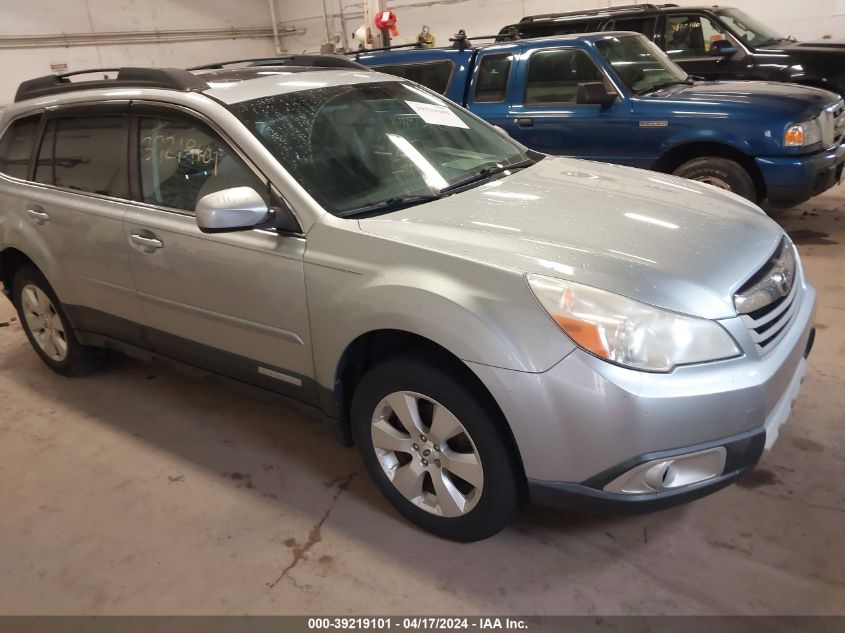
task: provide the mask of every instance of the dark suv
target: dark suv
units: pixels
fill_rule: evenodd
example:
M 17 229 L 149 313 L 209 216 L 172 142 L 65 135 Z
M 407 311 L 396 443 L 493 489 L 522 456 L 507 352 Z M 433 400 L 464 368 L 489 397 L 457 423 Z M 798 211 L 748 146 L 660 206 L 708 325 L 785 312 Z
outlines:
M 643 4 L 572 12 L 525 16 L 519 23 L 505 27 L 499 32 L 498 41 L 600 31 L 636 31 L 651 39 L 690 74 L 708 79 L 749 79 L 791 82 L 824 88 L 841 94 L 845 89 L 845 44 L 828 41 L 813 43 L 796 41 L 793 37 L 781 35 L 756 19 L 735 8 L 713 6 L 703 7 L 680 7 L 674 4 Z

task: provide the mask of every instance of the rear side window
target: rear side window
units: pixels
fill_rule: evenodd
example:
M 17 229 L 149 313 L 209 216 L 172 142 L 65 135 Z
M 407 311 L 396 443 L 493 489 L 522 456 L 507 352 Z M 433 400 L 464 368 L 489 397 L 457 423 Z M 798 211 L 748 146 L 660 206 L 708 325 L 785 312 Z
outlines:
M 139 117 L 140 176 L 143 202 L 194 213 L 197 201 L 203 196 L 228 188 L 243 186 L 251 187 L 269 202 L 268 187 L 224 142 L 215 132 L 201 122 L 185 118 L 149 117 Z
M 36 172 L 36 181 L 67 189 L 129 199 L 127 159 L 127 116 L 112 115 L 59 118 L 49 123 L 39 153 Z
M 30 161 L 41 115 L 35 115 L 14 121 L 9 127 L 0 142 L 0 172 L 17 178 L 26 179 L 28 175 Z
M 377 66 L 373 69 L 385 73 L 398 76 L 420 84 L 440 94 L 444 94 L 448 87 L 455 65 L 450 61 L 435 62 L 414 64 Z
M 636 18 L 618 19 L 610 22 L 604 27 L 603 31 L 631 31 L 640 33 L 653 40 L 656 28 L 657 18 Z
M 601 21 L 593 19 L 591 20 L 568 20 L 544 22 L 539 22 L 515 25 L 523 38 L 532 38 L 595 32 L 599 30 Z
M 483 57 L 479 65 L 474 101 L 479 102 L 500 102 L 505 100 L 509 76 L 513 58 L 512 54 L 491 54 Z
M 590 82 L 603 81 L 603 76 L 588 54 L 578 49 L 543 50 L 532 54 L 529 60 L 525 99 L 525 103 L 529 105 L 558 104 L 575 103 L 579 84 Z

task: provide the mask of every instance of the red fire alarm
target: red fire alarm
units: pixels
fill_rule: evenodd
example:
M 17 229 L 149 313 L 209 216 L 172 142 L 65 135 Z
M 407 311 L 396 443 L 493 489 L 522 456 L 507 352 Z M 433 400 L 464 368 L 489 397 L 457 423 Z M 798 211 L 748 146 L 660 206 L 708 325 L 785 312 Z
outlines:
M 382 32 L 389 30 L 392 37 L 398 36 L 399 32 L 397 26 L 397 17 L 395 12 L 391 10 L 387 10 L 378 12 L 375 17 L 375 26 Z

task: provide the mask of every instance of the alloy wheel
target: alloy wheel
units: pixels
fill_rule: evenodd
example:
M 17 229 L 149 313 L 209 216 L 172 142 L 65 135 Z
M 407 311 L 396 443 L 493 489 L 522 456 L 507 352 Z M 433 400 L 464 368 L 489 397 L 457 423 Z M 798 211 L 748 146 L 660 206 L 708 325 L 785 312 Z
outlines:
M 32 284 L 27 284 L 22 290 L 21 303 L 26 324 L 33 338 L 43 353 L 53 361 L 61 362 L 66 359 L 68 351 L 67 335 L 61 320 L 51 300 L 43 290 Z
M 371 427 L 372 442 L 379 462 L 385 474 L 399 493 L 417 506 L 432 514 L 445 517 L 459 517 L 471 511 L 481 498 L 484 484 L 484 470 L 475 444 L 464 426 L 444 405 L 422 394 L 408 391 L 398 391 L 384 397 L 374 411 Z

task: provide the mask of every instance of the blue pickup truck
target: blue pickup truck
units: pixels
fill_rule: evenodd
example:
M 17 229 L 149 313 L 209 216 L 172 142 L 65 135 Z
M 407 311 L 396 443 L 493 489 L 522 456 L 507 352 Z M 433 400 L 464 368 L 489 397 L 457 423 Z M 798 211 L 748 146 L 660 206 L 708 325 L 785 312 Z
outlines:
M 441 94 L 501 128 L 528 147 L 549 154 L 579 157 L 670 173 L 714 185 L 775 208 L 797 204 L 832 187 L 841 180 L 845 161 L 845 106 L 840 95 L 820 89 L 791 84 L 743 81 L 701 81 L 688 75 L 654 44 L 640 34 L 624 32 L 552 37 L 473 47 L 465 37 L 457 37 L 453 48 L 392 50 L 358 53 L 355 58 L 363 65 L 415 81 Z

